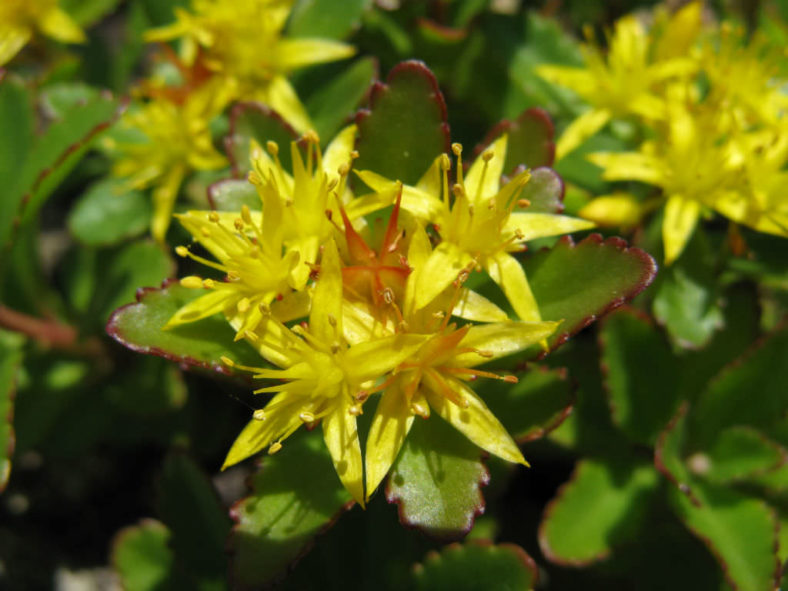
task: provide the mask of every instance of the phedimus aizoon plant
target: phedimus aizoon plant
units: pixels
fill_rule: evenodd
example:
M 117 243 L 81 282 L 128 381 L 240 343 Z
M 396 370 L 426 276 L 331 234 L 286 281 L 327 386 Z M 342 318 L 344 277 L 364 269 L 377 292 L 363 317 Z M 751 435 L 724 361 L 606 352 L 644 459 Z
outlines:
M 415 460 L 403 451 L 416 422 L 446 438 L 436 421 L 449 425 L 480 450 L 514 463 L 528 465 L 516 442 L 563 415 L 570 400 L 557 398 L 547 416 L 529 418 L 528 395 L 496 392 L 494 401 L 484 395 L 488 382 L 516 385 L 525 360 L 543 356 L 597 316 L 638 292 L 651 281 L 655 268 L 649 256 L 615 239 L 604 241 L 594 234 L 576 246 L 565 234 L 590 229 L 590 222 L 561 214 L 562 181 L 551 169 L 550 126 L 542 111 L 530 110 L 521 117 L 533 121 L 545 150 L 518 163 L 524 126 L 507 122 L 497 127 L 469 164 L 463 161 L 463 146 L 450 143 L 444 102 L 430 71 L 420 62 L 404 62 L 371 91 L 369 108 L 325 145 L 313 130 L 284 145 L 257 134 L 236 137 L 228 145 L 246 144 L 249 161 L 237 167 L 242 177 L 219 182 L 212 190 L 214 210 L 191 210 L 175 216 L 193 239 L 175 250 L 198 271 L 156 291 L 142 292 L 139 302 L 116 311 L 108 331 L 125 345 L 241 376 L 251 374 L 260 402 L 226 457 L 225 468 L 265 450 L 286 464 L 290 439 L 307 436 L 299 431 L 318 429 L 340 481 L 352 499 L 364 506 L 393 467 L 404 472 Z M 445 535 L 468 527 L 479 508 L 477 472 L 461 496 L 458 515 L 424 518 L 402 495 L 430 504 L 424 482 L 410 481 L 407 494 L 389 487 L 387 496 L 401 501 L 404 520 Z M 219 347 L 201 358 L 186 336 L 219 315 L 228 331 L 208 337 Z M 268 124 L 288 130 L 278 119 L 250 105 L 233 113 L 235 128 L 246 117 L 267 117 Z M 525 266 L 521 257 L 530 242 L 563 236 L 552 249 L 543 249 Z M 444 454 L 451 473 L 452 438 L 445 445 L 427 444 L 424 453 Z M 444 476 L 430 486 L 456 487 Z M 509 406 L 505 416 L 496 416 L 491 406 Z M 421 436 L 413 446 L 426 446 Z

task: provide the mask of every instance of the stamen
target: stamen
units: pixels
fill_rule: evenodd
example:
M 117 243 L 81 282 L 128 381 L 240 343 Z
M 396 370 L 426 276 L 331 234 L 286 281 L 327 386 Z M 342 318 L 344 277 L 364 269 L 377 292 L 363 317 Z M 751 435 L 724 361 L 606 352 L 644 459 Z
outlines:
M 425 419 L 429 418 L 430 414 L 429 409 L 420 403 L 416 402 L 413 402 L 410 407 L 411 411 L 422 418 Z
M 363 414 L 363 410 L 361 406 L 359 405 L 353 405 L 348 408 L 348 413 L 353 416 L 358 416 L 362 414 Z
M 315 421 L 315 416 L 312 412 L 304 411 L 299 414 L 299 418 L 305 423 L 311 423 Z
M 218 213 L 214 211 L 213 211 L 208 214 L 208 220 L 214 223 L 218 223 L 220 221 L 220 217 Z
M 282 445 L 279 441 L 272 443 L 268 450 L 268 455 L 272 455 L 276 453 L 281 450 L 282 446 Z
M 254 419 L 259 421 L 263 421 L 267 418 L 266 417 L 265 409 L 258 409 L 254 411 L 253 416 Z

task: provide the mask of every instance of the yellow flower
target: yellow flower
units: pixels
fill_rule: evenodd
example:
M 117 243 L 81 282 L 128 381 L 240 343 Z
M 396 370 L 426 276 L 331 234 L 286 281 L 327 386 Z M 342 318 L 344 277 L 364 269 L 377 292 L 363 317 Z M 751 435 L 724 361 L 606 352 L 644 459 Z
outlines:
M 49 38 L 66 43 L 84 43 L 85 35 L 81 29 L 66 12 L 59 8 L 57 0 L 1 0 L 0 5 L 0 67 L 8 62 L 24 47 L 36 30 Z
M 227 166 L 227 161 L 213 146 L 209 125 L 211 119 L 222 109 L 222 104 L 216 105 L 217 95 L 211 84 L 185 96 L 185 102 L 174 102 L 165 97 L 158 98 L 125 115 L 124 126 L 142 134 L 143 141 L 118 143 L 116 147 L 121 154 L 113 169 L 113 175 L 127 178 L 131 187 L 140 188 L 154 187 L 153 193 L 154 211 L 152 221 L 152 234 L 156 240 L 163 241 L 169 226 L 175 201 L 180 187 L 187 174 L 193 170 L 215 170 Z
M 342 215 L 354 219 L 388 204 L 390 198 L 377 195 L 354 199 L 345 184 L 354 153 L 355 126 L 349 126 L 339 133 L 322 154 L 317 136 L 312 132 L 305 134 L 306 161 L 302 157 L 298 141 L 291 144 L 293 175 L 284 170 L 278 156 L 280 147 L 272 141 L 268 143 L 269 155 L 254 143 L 251 151 L 252 171 L 249 176 L 261 199 L 261 211 L 251 211 L 245 206 L 241 212 L 190 211 L 176 217 L 198 242 L 219 261 L 213 262 L 194 254 L 183 246 L 177 252 L 225 273 L 227 281 L 204 280 L 195 276 L 184 278 L 181 284 L 195 288 L 210 288 L 211 292 L 194 300 L 179 310 L 168 322 L 167 328 L 195 321 L 222 311 L 231 320 L 237 331 L 236 338 L 240 339 L 259 325 L 265 315 L 270 313 L 283 322 L 306 315 L 309 309 L 309 295 L 303 292 L 318 261 L 320 249 L 338 231 L 332 220 L 342 202 L 346 200 Z
M 719 209 L 721 204 L 729 203 L 732 195 L 740 192 L 744 187 L 744 175 L 742 159 L 732 142 L 720 135 L 721 115 L 705 104 L 694 105 L 691 90 L 676 87 L 670 94 L 669 116 L 661 135 L 657 139 L 643 143 L 638 152 L 598 153 L 589 156 L 590 160 L 604 169 L 603 178 L 613 181 L 635 180 L 661 187 L 666 202 L 662 231 L 666 264 L 672 263 L 682 252 L 705 208 Z
M 635 16 L 627 16 L 616 22 L 606 56 L 592 40 L 592 34 L 588 32 L 589 43 L 581 47 L 585 63 L 583 68 L 547 65 L 538 67 L 536 72 L 548 81 L 570 88 L 592 106 L 566 128 L 556 145 L 556 158 L 561 159 L 602 128 L 613 118 L 635 115 L 649 121 L 665 118 L 665 104 L 656 91 L 657 85 L 671 78 L 692 73 L 697 67 L 693 59 L 658 52 L 664 59 L 654 61 L 651 38 Z M 681 31 L 687 38 L 697 34 L 700 21 L 700 3 L 693 3 L 678 12 L 664 27 L 665 32 Z M 673 45 L 689 45 L 685 40 L 670 36 Z
M 283 381 L 276 385 L 259 389 L 257 393 L 276 393 L 270 402 L 258 412 L 239 436 L 228 454 L 224 467 L 230 466 L 268 447 L 271 454 L 282 448 L 281 442 L 303 424 L 321 422 L 325 441 L 340 479 L 355 500 L 363 506 L 365 501 L 362 458 L 356 419 L 362 412 L 364 403 L 380 386 L 376 383 L 412 355 L 426 339 L 418 335 L 395 335 L 349 346 L 343 337 L 342 307 L 342 273 L 336 245 L 333 240 L 326 243 L 320 267 L 320 276 L 315 287 L 308 327 L 298 326 L 291 330 L 272 318 L 267 319 L 264 329 L 259 332 L 258 347 L 266 359 L 282 369 L 245 368 L 256 372 L 255 377 Z
M 503 376 L 475 368 L 480 364 L 521 351 L 530 346 L 543 341 L 555 331 L 559 322 L 514 322 L 506 320 L 480 325 L 466 325 L 459 328 L 449 321 L 461 292 L 461 280 L 455 282 L 453 297 L 445 311 L 441 311 L 435 303 L 417 311 L 413 305 L 417 291 L 416 282 L 409 278 L 405 296 L 403 325 L 410 331 L 430 335 L 429 340 L 398 367 L 394 378 L 382 394 L 367 438 L 365 459 L 367 496 L 371 495 L 385 476 L 396 458 L 416 416 L 428 419 L 431 409 L 482 449 L 508 461 L 527 465 L 516 443 L 482 400 L 465 382 L 481 377 L 494 378 L 516 384 L 517 378 L 509 375 Z M 415 228 L 408 252 L 408 263 L 417 269 L 421 268 L 430 258 L 432 250 L 424 229 Z M 483 315 L 493 304 L 480 301 L 476 314 Z
M 441 242 L 425 262 L 414 270 L 416 310 L 425 307 L 450 285 L 468 266 L 481 266 L 502 289 L 520 319 L 527 321 L 539 321 L 541 316 L 521 265 L 510 253 L 524 250 L 526 241 L 591 228 L 594 223 L 560 215 L 542 213 L 514 212 L 515 207 L 529 205 L 518 198 L 530 175 L 528 171 L 520 172 L 502 187 L 500 179 L 506 155 L 507 136 L 503 135 L 475 160 L 465 177 L 460 163 L 457 167 L 457 181 L 450 189 L 448 179 L 450 160 L 445 154 L 438 157 L 416 186 L 404 186 L 401 207 L 421 220 L 434 224 L 440 234 Z M 360 171 L 359 175 L 366 184 L 378 191 L 391 190 L 392 182 L 370 171 Z M 453 144 L 453 150 L 458 159 L 462 149 L 459 144 Z
M 222 0 L 192 0 L 191 11 L 176 8 L 176 23 L 150 31 L 144 37 L 149 41 L 166 41 L 181 38 L 183 57 L 188 64 L 199 58 L 204 60 L 207 67 L 220 77 L 235 99 L 262 101 L 278 112 L 299 131 L 306 131 L 311 126 L 305 109 L 287 78 L 290 72 L 310 65 L 338 60 L 352 56 L 356 50 L 347 44 L 329 40 L 308 38 L 288 39 L 283 37 L 282 31 L 290 12 L 292 0 L 236 0 L 229 2 Z

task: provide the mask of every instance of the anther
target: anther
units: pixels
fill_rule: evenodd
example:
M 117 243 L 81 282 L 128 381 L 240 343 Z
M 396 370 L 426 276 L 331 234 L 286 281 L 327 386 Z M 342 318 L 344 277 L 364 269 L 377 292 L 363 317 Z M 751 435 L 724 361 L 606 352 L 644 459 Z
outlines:
M 175 248 L 175 251 L 178 256 L 183 257 L 187 257 L 189 254 L 189 250 L 184 246 L 180 245 Z
M 273 141 L 270 140 L 266 142 L 266 149 L 269 153 L 270 155 L 274 157 L 278 156 L 279 151 L 279 147 L 277 143 Z
M 390 305 L 394 302 L 395 298 L 394 293 L 392 289 L 387 287 L 382 290 L 381 294 L 385 303 Z
M 361 406 L 357 405 L 353 405 L 348 408 L 348 413 L 353 416 L 358 416 L 364 413 Z
M 282 446 L 282 445 L 279 441 L 272 443 L 268 450 L 268 455 L 272 455 L 276 453 L 281 450 Z
M 352 150 L 350 153 L 350 158 L 354 160 L 359 158 L 360 155 L 358 151 L 356 150 Z
M 215 280 L 207 278 L 209 279 L 204 279 L 202 282 L 202 287 L 206 289 L 214 289 L 216 285 L 215 284 Z
M 247 175 L 247 180 L 251 183 L 255 185 L 260 185 L 262 184 L 262 180 L 258 173 L 255 171 L 250 171 Z
M 225 365 L 229 367 L 234 367 L 236 363 L 229 358 L 225 356 L 220 356 L 220 361 Z
M 205 227 L 202 227 L 201 229 L 201 233 L 204 237 L 209 238 L 210 238 L 212 234 L 209 228 Z
M 252 219 L 250 209 L 245 203 L 241 208 L 241 217 L 244 222 L 249 225 L 252 225 Z
M 218 213 L 214 211 L 213 211 L 209 213 L 208 218 L 210 221 L 216 223 L 220 221 L 220 217 Z
M 326 189 L 328 191 L 332 191 L 338 184 L 339 180 L 336 178 L 332 178 L 328 181 Z
M 357 401 L 362 402 L 366 401 L 367 400 L 369 396 L 369 392 L 365 390 L 360 390 L 360 391 L 356 393 L 354 397 Z
M 188 277 L 181 278 L 179 282 L 181 286 L 194 289 L 197 288 L 201 288 L 203 284 L 203 280 L 199 277 L 195 276 L 186 276 Z
M 349 174 L 350 168 L 349 164 L 347 163 L 344 163 L 340 164 L 337 170 L 338 172 L 341 176 L 345 176 Z
M 519 380 L 516 376 L 512 375 L 506 375 L 502 377 L 503 381 L 508 383 L 515 384 L 519 382 Z
M 327 314 L 327 320 L 330 325 L 334 328 L 338 327 L 337 326 L 337 321 L 336 317 L 331 314 Z
M 453 152 L 455 156 L 459 157 L 461 155 L 462 151 L 462 145 L 459 143 L 453 143 L 451 146 L 452 152 Z
M 253 416 L 254 419 L 260 421 L 264 421 L 266 418 L 266 414 L 264 409 L 258 409 L 254 411 Z
M 237 309 L 240 314 L 244 314 L 249 310 L 250 306 L 250 302 L 248 298 L 243 298 L 237 302 Z
M 229 271 L 227 274 L 227 279 L 230 281 L 239 281 L 240 279 L 240 275 L 235 271 Z
M 490 351 L 481 350 L 477 349 L 474 349 L 473 352 L 484 358 L 492 358 L 494 355 L 494 353 Z
M 482 154 L 482 158 L 484 162 L 489 162 L 494 156 L 494 152 L 492 151 L 487 151 Z
M 310 423 L 315 421 L 315 417 L 313 413 L 306 411 L 304 411 L 299 414 L 299 418 L 305 423 Z
M 415 402 L 411 404 L 411 411 L 415 414 L 425 419 L 429 418 L 429 409 L 423 405 Z
M 517 200 L 517 206 L 522 208 L 526 208 L 531 206 L 531 202 L 527 199 L 523 198 Z
M 443 153 L 445 154 L 441 154 L 440 159 L 440 166 L 442 170 L 450 170 L 451 168 L 451 162 L 447 154 Z
M 463 186 L 458 183 L 455 183 L 452 187 L 452 193 L 456 196 L 454 197 L 460 198 L 464 196 L 464 191 Z
M 234 227 L 239 231 L 243 231 L 244 227 L 244 223 L 242 219 L 237 217 L 234 221 Z
M 319 137 L 316 131 L 310 129 L 303 134 L 303 139 L 314 144 L 319 144 L 320 142 Z

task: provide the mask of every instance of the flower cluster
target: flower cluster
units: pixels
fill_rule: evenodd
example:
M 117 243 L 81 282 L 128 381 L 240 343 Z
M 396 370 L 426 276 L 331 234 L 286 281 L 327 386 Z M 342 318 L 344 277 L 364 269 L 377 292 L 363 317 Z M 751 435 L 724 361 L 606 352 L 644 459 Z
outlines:
M 175 75 L 152 77 L 141 84 L 137 94 L 147 101 L 131 109 L 124 122 L 127 129 L 138 136 L 138 141 L 124 141 L 113 145 L 121 155 L 113 170 L 116 176 L 128 179 L 130 188 L 153 188 L 154 213 L 151 232 L 158 241 L 164 240 L 178 192 L 185 177 L 191 171 L 212 171 L 226 166 L 226 160 L 214 149 L 211 128 L 231 101 L 258 101 L 273 109 L 298 131 L 306 131 L 311 125 L 306 110 L 286 77 L 293 71 L 310 65 L 342 59 L 354 55 L 353 47 L 337 41 L 309 38 L 287 39 L 281 34 L 293 4 L 292 0 L 241 0 L 230 2 L 215 0 L 193 0 L 190 10 L 176 8 L 176 20 L 173 24 L 148 31 L 145 37 L 150 42 L 180 41 L 180 53 L 176 55 L 166 44 L 161 46 L 165 64 L 159 71 Z
M 632 226 L 659 203 L 666 203 L 662 230 L 666 264 L 678 259 L 701 216 L 713 211 L 762 232 L 788 236 L 788 143 L 786 139 L 788 99 L 778 66 L 785 50 L 773 47 L 757 35 L 748 40 L 743 32 L 725 23 L 716 28 L 704 27 L 701 2 L 692 2 L 670 17 L 662 16 L 648 32 L 633 16 L 617 22 L 606 58 L 596 46 L 585 47 L 586 68 L 543 67 L 538 71 L 547 79 L 573 89 L 593 107 L 569 125 L 558 144 L 559 157 L 569 153 L 613 118 L 630 118 L 641 128 L 644 139 L 635 151 L 595 153 L 588 158 L 603 169 L 603 178 L 612 181 L 638 181 L 661 188 L 661 199 L 642 202 L 626 192 L 602 196 L 590 202 L 580 214 L 601 224 Z
M 269 365 L 258 368 L 232 365 L 270 383 L 255 392 L 274 395 L 263 408 L 257 410 L 228 453 L 225 468 L 267 448 L 270 454 L 279 451 L 284 440 L 301 426 L 321 425 L 336 471 L 353 498 L 363 505 L 392 466 L 414 420 L 436 413 L 481 448 L 510 462 L 526 463 L 514 440 L 468 384 L 481 377 L 516 382 L 517 378 L 477 368 L 482 364 L 545 342 L 559 322 L 542 321 L 523 269 L 511 253 L 523 250 L 527 240 L 591 227 L 589 222 L 564 216 L 527 211 L 529 203 L 520 196 L 530 174 L 525 170 L 501 184 L 508 137 L 502 136 L 480 155 L 464 175 L 459 144 L 452 147 L 457 159 L 453 179 L 451 157 L 442 153 L 413 187 L 365 170 L 356 173 L 373 191 L 363 196 L 353 195 L 348 180 L 355 157 L 355 126 L 349 126 L 322 153 L 316 133 L 308 132 L 292 146 L 292 175 L 281 166 L 278 144 L 252 145 L 250 180 L 262 202 L 259 211 L 244 206 L 238 212 L 192 211 L 176 217 L 194 238 L 194 245 L 177 247 L 177 253 L 219 271 L 222 278 L 184 277 L 180 284 L 206 292 L 179 310 L 168 322 L 170 328 L 221 312 L 236 331 L 236 338 L 249 342 Z M 497 283 L 520 319 L 514 320 L 490 300 L 464 286 L 466 278 L 483 269 Z M 371 401 L 375 410 L 363 454 L 356 421 Z M 365 217 L 386 207 L 391 212 L 386 226 L 377 233 Z

